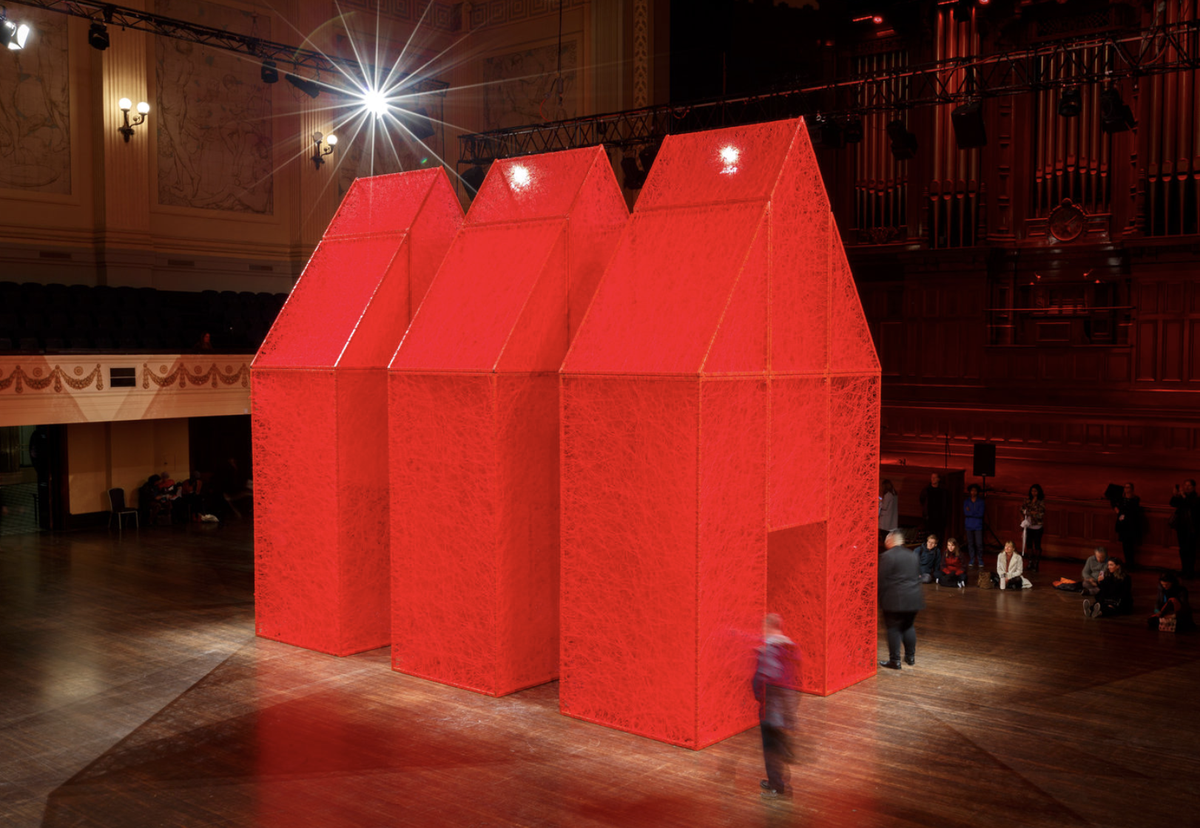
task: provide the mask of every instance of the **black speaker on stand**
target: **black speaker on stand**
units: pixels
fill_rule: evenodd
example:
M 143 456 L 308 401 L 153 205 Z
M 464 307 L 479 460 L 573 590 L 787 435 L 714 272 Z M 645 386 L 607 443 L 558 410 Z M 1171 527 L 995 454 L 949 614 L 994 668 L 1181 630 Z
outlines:
M 974 446 L 973 471 L 974 476 L 984 477 L 995 476 L 996 445 L 988 442 L 976 442 Z

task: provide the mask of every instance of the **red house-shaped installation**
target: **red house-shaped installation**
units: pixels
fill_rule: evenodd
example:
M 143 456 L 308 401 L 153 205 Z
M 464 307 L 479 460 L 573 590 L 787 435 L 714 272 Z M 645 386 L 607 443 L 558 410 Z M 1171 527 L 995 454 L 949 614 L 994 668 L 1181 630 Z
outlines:
M 387 365 L 461 223 L 462 209 L 441 169 L 359 179 L 352 186 L 251 366 L 255 471 L 256 629 L 261 636 L 336 655 L 346 655 L 387 645 L 390 639 L 387 469 Z
M 803 656 L 800 685 L 811 693 L 828 694 L 875 673 L 876 480 L 878 460 L 879 366 L 803 121 L 796 120 L 666 138 L 607 273 L 562 367 L 562 619 L 560 709 L 569 715 L 692 748 L 705 746 L 757 723 L 749 686 L 755 641 L 765 611 L 779 612 Z
M 559 424 L 558 369 L 628 218 L 627 208 L 603 149 L 591 148 L 495 162 L 389 369 L 389 411 L 391 439 L 393 666 L 398 671 L 497 696 L 551 680 L 558 676 L 559 496 Z

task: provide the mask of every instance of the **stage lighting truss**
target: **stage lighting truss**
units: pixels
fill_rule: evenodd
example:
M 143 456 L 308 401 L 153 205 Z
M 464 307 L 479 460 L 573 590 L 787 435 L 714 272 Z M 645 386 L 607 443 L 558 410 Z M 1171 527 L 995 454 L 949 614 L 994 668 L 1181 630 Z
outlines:
M 1200 20 L 1187 20 L 1130 31 L 1116 32 L 1039 44 L 1032 48 L 996 54 L 953 59 L 838 78 L 828 83 L 768 94 L 724 99 L 684 106 L 669 105 L 511 128 L 460 136 L 460 164 L 483 165 L 498 159 L 600 144 L 624 149 L 660 140 L 665 136 L 818 114 L 859 119 L 866 113 L 893 112 L 931 105 L 961 105 L 973 99 L 1007 96 L 1099 84 L 1114 84 L 1131 78 L 1188 71 L 1200 64 Z M 1132 121 L 1119 110 L 1106 129 L 1115 130 Z M 861 132 L 847 129 L 842 138 L 851 143 Z M 1144 42 L 1161 43 L 1161 48 L 1143 49 Z

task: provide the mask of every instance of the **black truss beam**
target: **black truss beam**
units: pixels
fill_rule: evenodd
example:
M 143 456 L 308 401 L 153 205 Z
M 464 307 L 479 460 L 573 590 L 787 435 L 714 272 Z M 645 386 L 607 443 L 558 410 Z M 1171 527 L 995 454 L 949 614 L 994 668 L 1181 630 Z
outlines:
M 248 56 L 260 61 L 271 60 L 279 64 L 282 70 L 305 68 L 339 77 L 345 74 L 364 83 L 363 68 L 357 61 L 329 56 L 317 50 L 307 49 L 167 17 L 143 11 L 91 0 L 5 0 L 10 3 L 46 10 L 105 24 L 199 44 L 209 47 Z M 449 84 L 435 79 L 421 79 L 411 84 L 412 93 L 443 92 Z M 329 91 L 339 91 L 340 87 L 334 82 L 321 82 Z
M 667 135 L 807 115 L 841 117 L 872 112 L 900 111 L 916 107 L 961 102 L 975 98 L 1010 96 L 1063 87 L 1101 83 L 1200 68 L 1200 21 L 1186 21 L 1146 29 L 1049 43 L 1014 52 L 947 60 L 915 67 L 900 67 L 787 91 L 686 105 L 668 105 L 459 136 L 461 164 L 484 165 L 497 159 L 601 144 L 623 147 L 659 142 Z

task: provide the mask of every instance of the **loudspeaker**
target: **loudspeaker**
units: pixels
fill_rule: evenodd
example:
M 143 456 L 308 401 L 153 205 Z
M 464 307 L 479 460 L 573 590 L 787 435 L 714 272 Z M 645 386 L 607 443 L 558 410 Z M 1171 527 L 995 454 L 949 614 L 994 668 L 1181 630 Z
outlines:
M 996 445 L 988 442 L 976 442 L 974 446 L 973 471 L 974 476 L 995 477 L 995 471 Z
M 1109 484 L 1106 488 L 1104 495 L 1104 498 L 1114 505 L 1118 503 L 1123 498 L 1123 486 L 1119 484 Z

